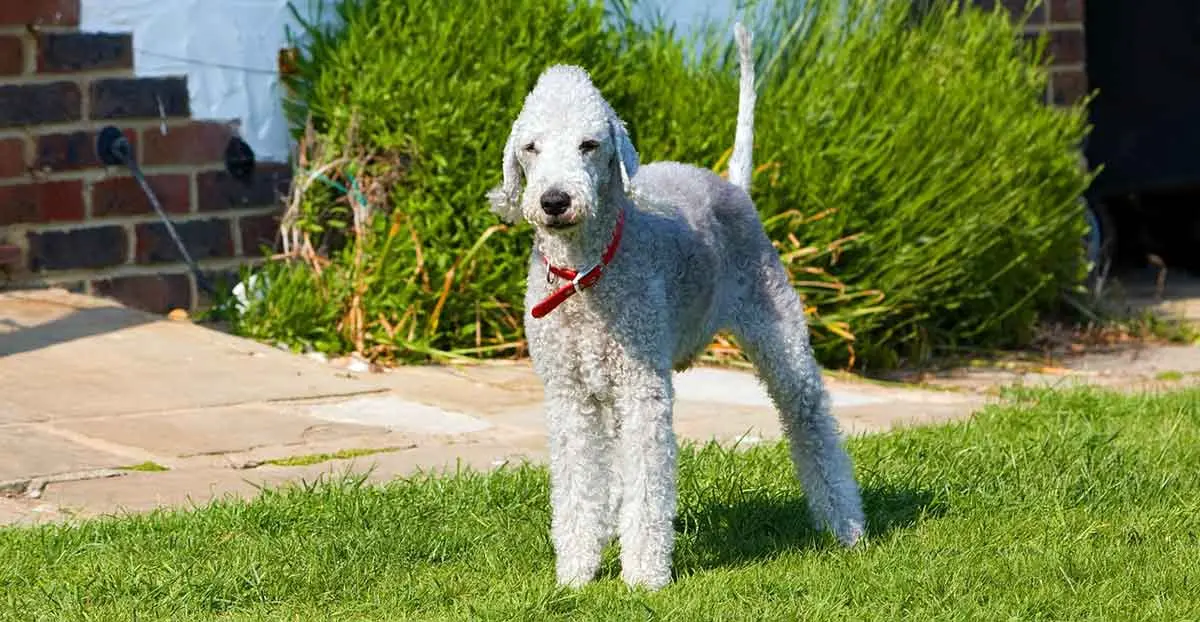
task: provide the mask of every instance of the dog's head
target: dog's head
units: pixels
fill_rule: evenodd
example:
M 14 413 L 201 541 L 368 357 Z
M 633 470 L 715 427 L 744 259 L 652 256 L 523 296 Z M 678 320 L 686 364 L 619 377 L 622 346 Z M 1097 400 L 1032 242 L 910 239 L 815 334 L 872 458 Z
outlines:
M 592 83 L 586 71 L 578 67 L 557 65 L 546 70 L 526 98 L 505 145 L 503 156 L 503 183 L 488 194 L 493 211 L 507 222 L 528 221 L 540 230 L 550 233 L 572 232 L 584 220 L 596 217 L 603 209 L 617 209 L 615 199 L 628 191 L 630 178 L 637 172 L 639 160 L 625 126 Z

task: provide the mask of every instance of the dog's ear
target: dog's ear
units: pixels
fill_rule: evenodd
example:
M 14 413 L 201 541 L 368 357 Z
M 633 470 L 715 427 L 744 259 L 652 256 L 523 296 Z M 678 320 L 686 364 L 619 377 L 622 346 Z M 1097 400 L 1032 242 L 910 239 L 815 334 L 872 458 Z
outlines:
M 614 166 L 618 169 L 623 191 L 627 193 L 630 189 L 630 181 L 636 174 L 640 164 L 638 154 L 632 143 L 624 123 L 615 116 L 609 120 L 609 127 L 614 149 Z
M 522 179 L 522 171 L 516 156 L 516 148 L 514 144 L 516 132 L 516 124 L 514 123 L 513 129 L 506 141 L 503 152 L 502 168 L 503 174 L 502 183 L 488 192 L 487 196 L 491 206 L 491 211 L 508 223 L 516 223 L 521 217 L 520 198 L 523 190 Z

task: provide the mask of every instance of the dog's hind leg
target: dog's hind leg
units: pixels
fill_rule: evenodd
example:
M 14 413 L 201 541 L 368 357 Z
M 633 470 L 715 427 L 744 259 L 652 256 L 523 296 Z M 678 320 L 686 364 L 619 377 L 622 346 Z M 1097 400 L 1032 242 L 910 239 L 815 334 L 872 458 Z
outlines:
M 790 444 L 791 456 L 798 476 L 805 491 L 810 511 L 819 528 L 828 528 L 844 545 L 853 546 L 864 533 L 865 523 L 858 486 L 855 480 L 851 461 L 840 438 L 835 420 L 830 413 L 830 399 L 813 356 L 800 299 L 788 281 L 781 265 L 759 267 L 759 276 L 744 297 L 733 327 L 734 334 L 754 364 L 779 412 L 784 432 Z

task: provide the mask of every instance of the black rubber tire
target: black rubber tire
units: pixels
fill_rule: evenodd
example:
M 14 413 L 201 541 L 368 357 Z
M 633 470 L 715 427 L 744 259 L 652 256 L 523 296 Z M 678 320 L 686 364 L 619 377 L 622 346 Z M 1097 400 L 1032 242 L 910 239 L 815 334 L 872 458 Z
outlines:
M 1084 238 L 1086 257 L 1088 264 L 1087 282 L 1090 289 L 1094 289 L 1098 282 L 1111 274 L 1117 247 L 1117 232 L 1114 219 L 1109 207 L 1104 202 L 1087 202 L 1085 216 L 1088 222 L 1088 230 Z

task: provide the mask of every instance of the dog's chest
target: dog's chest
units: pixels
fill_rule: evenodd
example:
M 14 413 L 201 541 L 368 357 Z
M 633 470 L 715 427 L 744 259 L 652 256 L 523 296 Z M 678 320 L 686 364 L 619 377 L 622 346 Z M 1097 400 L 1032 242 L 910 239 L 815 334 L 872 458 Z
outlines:
M 537 370 L 545 382 L 571 381 L 583 384 L 589 394 L 601 400 L 611 397 L 614 371 L 622 367 L 622 349 L 612 332 L 606 328 L 604 321 L 593 311 L 580 305 L 564 305 L 549 316 L 535 321 L 527 330 L 537 342 L 537 346 L 532 352 Z

